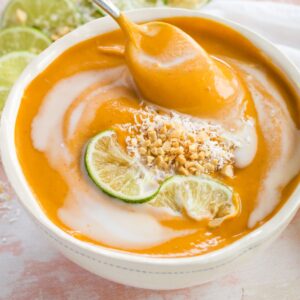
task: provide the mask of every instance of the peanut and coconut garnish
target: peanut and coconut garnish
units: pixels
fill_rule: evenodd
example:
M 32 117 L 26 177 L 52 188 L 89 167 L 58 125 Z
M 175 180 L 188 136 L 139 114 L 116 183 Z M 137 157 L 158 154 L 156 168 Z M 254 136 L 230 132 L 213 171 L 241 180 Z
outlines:
M 235 143 L 226 136 L 221 126 L 200 120 L 196 120 L 190 117 L 181 115 L 173 112 L 169 113 L 158 113 L 157 109 L 146 107 L 146 110 L 136 117 L 134 124 L 126 124 L 121 127 L 128 133 L 126 140 L 127 150 L 130 155 L 140 158 L 144 165 L 151 169 L 163 177 L 170 174 L 193 175 L 211 174 L 219 172 L 228 177 L 234 177 L 234 151 L 236 147 Z

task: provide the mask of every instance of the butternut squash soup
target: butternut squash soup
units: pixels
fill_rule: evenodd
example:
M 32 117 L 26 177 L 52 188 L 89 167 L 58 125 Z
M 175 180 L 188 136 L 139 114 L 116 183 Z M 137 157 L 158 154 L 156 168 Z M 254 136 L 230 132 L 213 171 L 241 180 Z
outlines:
M 125 252 L 158 257 L 184 257 L 204 254 L 229 245 L 263 224 L 275 214 L 289 197 L 298 183 L 300 167 L 299 97 L 282 74 L 265 55 L 234 30 L 210 20 L 183 17 L 162 20 L 172 26 L 167 27 L 142 25 L 135 35 L 133 44 L 128 45 L 128 37 L 120 31 L 111 32 L 80 43 L 63 53 L 28 86 L 23 96 L 16 124 L 15 139 L 19 160 L 29 185 L 48 218 L 64 231 L 82 241 Z M 182 35 L 174 39 L 173 27 Z

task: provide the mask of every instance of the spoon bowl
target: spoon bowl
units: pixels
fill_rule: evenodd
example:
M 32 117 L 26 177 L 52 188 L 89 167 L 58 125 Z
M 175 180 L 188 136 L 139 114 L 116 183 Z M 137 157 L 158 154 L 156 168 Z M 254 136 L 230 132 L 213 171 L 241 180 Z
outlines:
M 123 31 L 127 39 L 125 50 L 125 57 L 134 80 L 143 99 L 163 107 L 176 110 L 180 112 L 193 114 L 194 111 L 201 111 L 201 117 L 217 117 L 235 106 L 240 98 L 240 83 L 234 70 L 220 60 L 216 61 L 191 37 L 183 31 L 175 26 L 162 22 L 150 22 L 140 25 L 131 22 L 112 2 L 105 0 L 95 0 L 93 1 L 115 19 Z

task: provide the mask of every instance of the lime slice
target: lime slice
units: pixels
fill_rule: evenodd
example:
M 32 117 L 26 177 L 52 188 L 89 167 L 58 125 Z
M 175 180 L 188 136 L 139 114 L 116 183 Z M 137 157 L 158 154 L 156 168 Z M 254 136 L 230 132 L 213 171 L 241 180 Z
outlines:
M 54 35 L 63 35 L 59 33 L 65 33 L 77 27 L 81 21 L 80 15 L 77 10 L 76 6 L 72 0 L 11 0 L 5 10 L 2 19 L 2 26 L 7 27 L 25 25 L 36 28 L 41 30 L 51 37 Z
M 39 53 L 46 48 L 52 43 L 49 38 L 39 31 L 28 27 L 14 27 L 6 29 L 0 31 L 0 56 L 1 56 L 10 52 L 19 51 L 27 51 L 38 54 Z
M 0 58 L 0 88 L 10 88 L 14 83 L 27 65 L 35 56 L 35 55 L 29 52 L 13 52 L 5 55 Z
M 29 52 L 14 52 L 5 55 L 0 58 L 0 112 L 2 109 L 8 94 L 11 87 L 17 79 L 27 65 L 35 56 L 35 55 Z
M 153 6 L 157 6 L 161 1 L 151 0 L 115 0 L 111 1 L 113 2 L 122 10 L 128 10 L 138 8 L 149 7 Z
M 174 7 L 195 8 L 199 8 L 208 2 L 210 1 L 208 0 L 111 0 L 122 10 L 128 10 L 137 8 L 150 7 L 161 6 L 166 5 Z
M 210 226 L 214 227 L 219 225 L 226 219 L 236 216 L 239 211 L 240 204 L 236 195 L 234 195 L 232 189 L 221 183 L 208 177 L 188 176 L 174 176 L 163 183 L 159 193 L 149 204 L 159 207 L 166 207 L 170 208 L 176 212 L 185 213 L 191 218 L 197 221 L 208 220 Z
M 79 9 L 82 19 L 83 23 L 88 22 L 94 19 L 96 19 L 104 16 L 104 14 L 100 9 L 99 7 L 94 4 L 92 0 L 73 0 Z
M 161 6 L 164 5 L 164 0 L 110 0 L 121 10 L 128 10 L 140 8 L 149 7 Z M 106 15 L 106 13 L 100 9 L 100 12 L 104 15 Z
M 192 9 L 199 8 L 204 5 L 208 3 L 211 0 L 164 0 L 164 4 L 173 7 L 179 7 L 188 8 Z
M 133 203 L 140 203 L 145 202 L 151 199 L 158 193 L 159 185 L 150 173 L 140 164 L 122 150 L 117 141 L 117 135 L 112 129 L 99 134 L 92 139 L 88 145 L 85 155 L 85 163 L 88 174 L 98 187 L 108 194 L 123 201 Z
M 1 112 L 4 106 L 6 100 L 9 93 L 9 89 L 7 88 L 0 88 L 0 112 Z

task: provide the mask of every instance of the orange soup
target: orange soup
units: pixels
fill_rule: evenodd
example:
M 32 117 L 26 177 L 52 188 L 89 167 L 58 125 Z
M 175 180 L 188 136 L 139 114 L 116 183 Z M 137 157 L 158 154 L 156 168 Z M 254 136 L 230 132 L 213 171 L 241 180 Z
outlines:
M 262 53 L 238 33 L 223 25 L 207 20 L 196 18 L 172 18 L 163 21 L 179 27 L 198 42 L 213 60 L 228 76 L 235 87 L 234 101 L 227 104 L 218 114 L 220 104 L 209 91 L 200 91 L 194 85 L 195 98 L 180 99 L 176 96 L 182 93 L 180 81 L 162 81 L 158 75 L 158 89 L 168 87 L 168 91 L 174 91 L 173 99 L 157 99 L 154 104 L 141 98 L 128 67 L 124 52 L 125 38 L 120 31 L 111 32 L 80 43 L 63 53 L 28 86 L 24 94 L 17 118 L 15 138 L 19 161 L 28 182 L 37 200 L 50 220 L 64 231 L 82 241 L 131 253 L 161 257 L 184 257 L 205 254 L 230 244 L 263 224 L 276 213 L 292 193 L 297 184 L 300 165 L 298 96 L 283 76 Z M 182 206 L 177 196 L 162 203 L 155 198 L 133 204 L 118 200 L 99 189 L 89 177 L 84 164 L 84 155 L 88 142 L 101 131 L 113 130 L 122 153 L 134 161 L 138 161 L 160 184 L 175 177 L 174 186 L 179 186 L 181 181 L 187 178 L 201 178 L 232 191 L 232 202 L 220 209 L 211 208 L 209 213 L 196 206 Z M 217 89 L 225 93 L 223 82 L 215 81 Z M 155 98 L 159 96 L 158 90 L 148 90 L 149 95 Z M 211 95 L 199 104 L 199 95 Z M 164 72 L 169 70 L 166 64 Z M 203 79 L 211 82 L 212 78 Z

